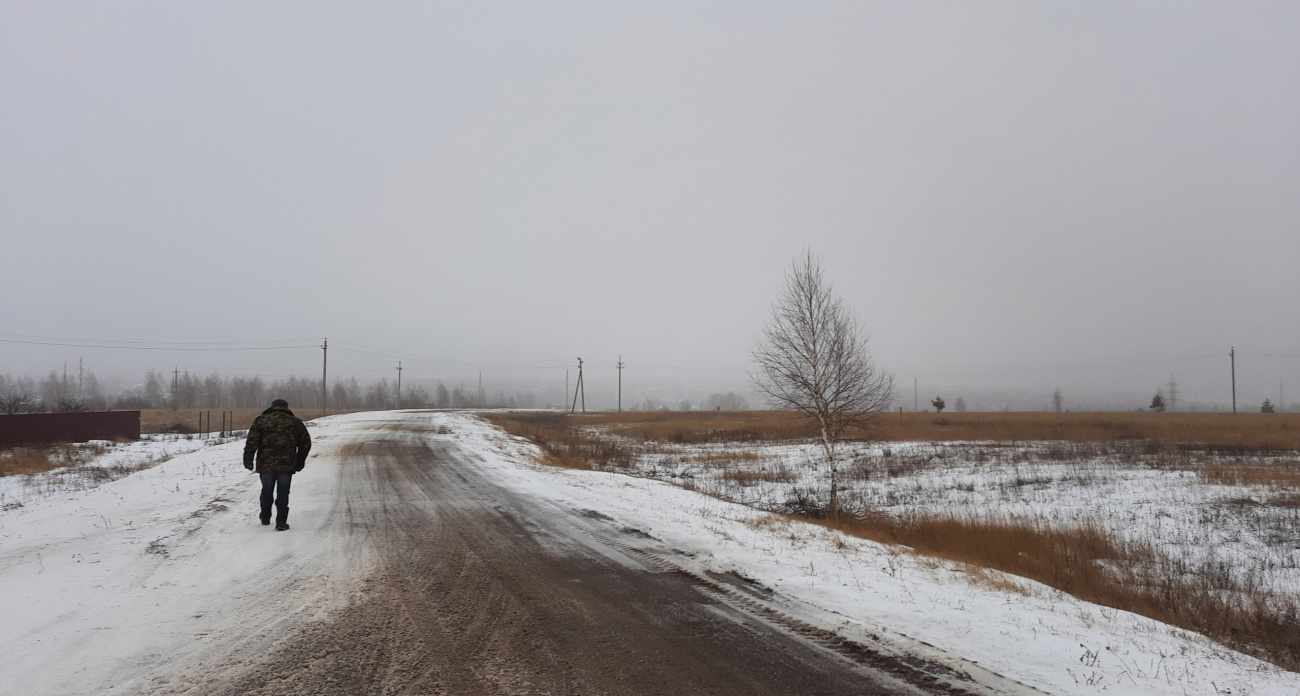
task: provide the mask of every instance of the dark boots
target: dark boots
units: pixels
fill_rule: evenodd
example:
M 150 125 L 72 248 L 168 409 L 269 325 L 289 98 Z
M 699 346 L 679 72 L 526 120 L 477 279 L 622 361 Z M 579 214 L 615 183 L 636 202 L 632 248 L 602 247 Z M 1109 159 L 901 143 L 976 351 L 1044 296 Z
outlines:
M 262 505 L 259 517 L 261 524 L 265 526 L 270 524 L 271 510 L 270 504 Z
M 289 510 L 288 506 L 280 506 L 276 505 L 276 520 L 275 531 L 282 531 L 287 530 L 290 528 L 287 522 L 287 518 Z

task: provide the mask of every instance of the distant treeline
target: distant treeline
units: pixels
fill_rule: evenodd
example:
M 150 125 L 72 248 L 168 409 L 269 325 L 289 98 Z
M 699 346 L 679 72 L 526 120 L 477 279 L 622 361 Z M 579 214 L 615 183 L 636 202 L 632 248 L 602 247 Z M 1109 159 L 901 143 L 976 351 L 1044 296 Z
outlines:
M 91 371 L 68 375 L 52 371 L 43 379 L 0 375 L 0 414 L 40 412 L 73 412 L 118 409 L 203 408 L 250 408 L 267 406 L 272 399 L 285 399 L 295 408 L 322 408 L 321 381 L 296 376 L 268 383 L 260 377 L 230 377 L 214 374 L 204 376 L 187 372 L 172 374 L 149 370 L 140 384 L 109 394 Z M 440 381 L 431 390 L 421 385 L 402 384 L 399 404 L 396 383 L 384 378 L 364 384 L 352 377 L 335 381 L 330 389 L 328 407 L 340 409 L 447 408 L 533 408 L 535 399 L 532 394 L 492 395 L 458 386 L 449 389 Z

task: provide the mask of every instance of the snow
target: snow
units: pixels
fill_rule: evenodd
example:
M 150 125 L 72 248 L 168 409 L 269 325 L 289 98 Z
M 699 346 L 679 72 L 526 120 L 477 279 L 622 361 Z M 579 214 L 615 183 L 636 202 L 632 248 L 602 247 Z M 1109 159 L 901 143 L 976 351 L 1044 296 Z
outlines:
M 117 464 L 171 457 L 163 462 L 94 487 L 41 485 L 40 480 L 0 481 L 7 504 L 0 511 L 0 683 L 10 693 L 178 693 L 251 663 L 280 637 L 346 604 L 370 567 L 365 552 L 324 516 L 339 485 L 337 445 L 366 438 L 375 421 L 414 419 L 431 423 L 424 437 L 454 440 L 502 485 L 567 510 L 591 510 L 649 535 L 679 564 L 697 572 L 737 573 L 776 591 L 784 611 L 855 640 L 873 637 L 988 676 L 993 673 L 1043 691 L 1066 694 L 1300 694 L 1300 676 L 1221 647 L 1205 638 L 1135 615 L 1089 604 L 1030 581 L 957 567 L 644 477 L 543 467 L 536 448 L 466 413 L 352 413 L 312 422 L 315 455 L 293 485 L 292 533 L 276 534 L 249 522 L 257 511 L 255 478 L 240 465 L 241 442 L 159 440 L 116 451 Z
M 364 558 L 339 559 L 333 535 L 275 534 L 249 521 L 258 513 L 256 477 L 242 467 L 242 442 L 189 441 L 180 449 L 198 448 L 158 465 L 93 488 L 40 496 L 0 512 L 0 652 L 0 682 L 8 692 L 30 694 L 109 693 L 149 693 L 151 689 L 182 691 L 172 676 L 207 664 L 218 670 L 250 660 L 283 629 L 339 605 L 364 572 Z M 315 456 L 293 484 L 294 527 L 321 527 L 313 512 L 325 510 L 333 490 L 337 458 Z M 357 418 L 340 415 L 312 428 L 316 448 L 328 444 L 335 431 Z M 267 577 L 295 579 L 295 591 L 276 598 L 261 591 Z M 140 445 L 137 452 L 145 460 L 176 443 L 161 441 Z
M 93 440 L 85 443 L 72 444 L 55 453 L 57 462 L 69 462 L 69 466 L 36 475 L 20 475 L 0 477 L 0 509 L 19 507 L 36 500 L 93 487 L 128 474 L 213 445 L 235 441 L 234 437 L 205 439 L 195 435 L 157 434 L 145 434 L 140 440 L 127 442 Z

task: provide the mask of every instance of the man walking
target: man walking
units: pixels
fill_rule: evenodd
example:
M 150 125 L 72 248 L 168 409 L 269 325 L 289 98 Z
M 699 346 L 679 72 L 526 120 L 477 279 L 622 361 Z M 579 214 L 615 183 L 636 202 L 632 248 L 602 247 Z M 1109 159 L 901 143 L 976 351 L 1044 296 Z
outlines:
M 253 423 L 248 432 L 244 454 L 244 466 L 251 471 L 258 471 L 262 481 L 260 521 L 264 525 L 269 525 L 273 499 L 277 509 L 275 530 L 280 531 L 287 530 L 288 500 L 293 473 L 302 471 L 311 446 L 311 438 L 303 422 L 290 411 L 286 400 L 276 399 Z

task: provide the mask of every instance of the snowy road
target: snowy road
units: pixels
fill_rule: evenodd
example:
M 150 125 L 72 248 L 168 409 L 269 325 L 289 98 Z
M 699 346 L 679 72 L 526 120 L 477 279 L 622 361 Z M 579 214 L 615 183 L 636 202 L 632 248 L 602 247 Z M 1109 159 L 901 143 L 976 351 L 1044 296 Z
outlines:
M 275 648 L 262 664 L 212 693 L 656 694 L 661 693 L 767 694 L 900 693 L 896 680 L 879 677 L 803 639 L 794 638 L 701 593 L 689 577 L 648 568 L 614 545 L 597 541 L 609 531 L 636 540 L 634 531 L 609 530 L 599 517 L 559 508 L 502 488 L 483 474 L 474 455 L 451 438 L 432 438 L 415 422 L 379 428 L 346 447 L 340 485 L 329 524 L 338 526 L 349 545 L 373 548 L 377 560 L 359 601 L 327 622 L 310 626 Z
M 532 448 L 467 414 L 405 412 L 340 415 L 311 424 L 316 445 L 306 471 L 294 478 L 290 532 L 276 533 L 256 523 L 256 480 L 239 465 L 240 442 L 208 447 L 98 487 L 9 505 L 0 517 L 0 694 L 340 694 L 997 693 L 1298 694 L 1298 678 L 1182 631 L 1022 582 L 1022 591 L 993 588 L 957 568 L 656 482 L 609 473 L 561 470 L 531 463 Z

